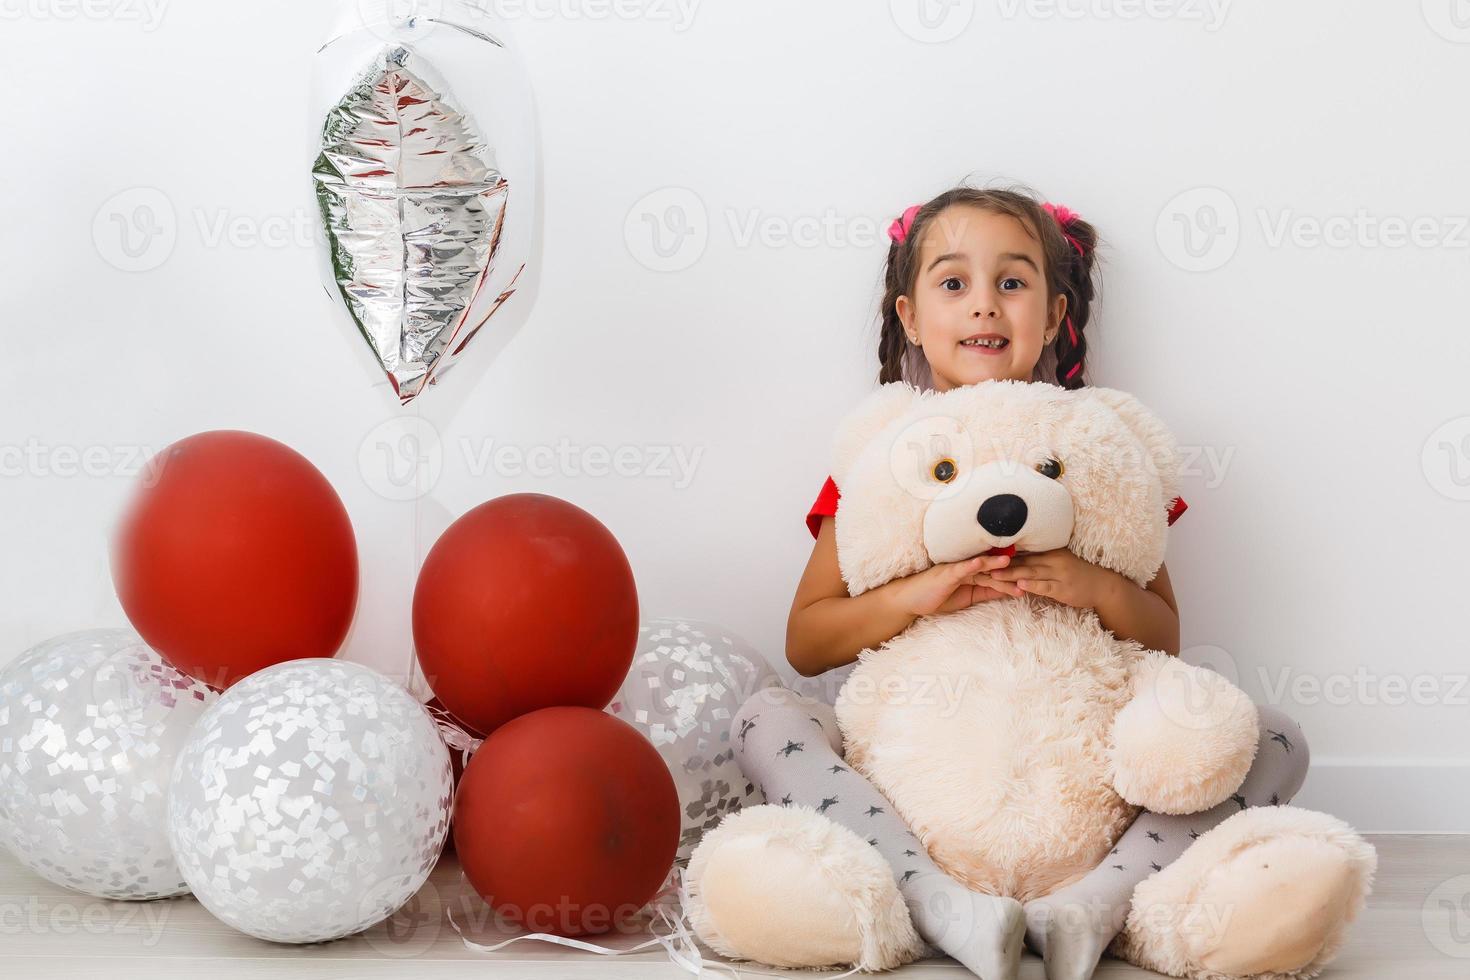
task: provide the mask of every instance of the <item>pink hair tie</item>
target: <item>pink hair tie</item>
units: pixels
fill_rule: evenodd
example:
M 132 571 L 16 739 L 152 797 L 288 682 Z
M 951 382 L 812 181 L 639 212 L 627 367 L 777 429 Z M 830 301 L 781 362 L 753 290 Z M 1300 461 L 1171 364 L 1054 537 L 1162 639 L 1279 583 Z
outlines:
M 1066 230 L 1074 221 L 1078 220 L 1078 215 L 1065 206 L 1045 202 L 1042 206 L 1056 221 L 1065 238 L 1071 243 L 1080 256 L 1085 257 L 1085 250 L 1082 244 Z
M 905 210 L 900 218 L 894 220 L 888 228 L 888 235 L 895 244 L 902 244 L 906 239 L 912 227 L 913 222 L 922 205 L 916 204 Z

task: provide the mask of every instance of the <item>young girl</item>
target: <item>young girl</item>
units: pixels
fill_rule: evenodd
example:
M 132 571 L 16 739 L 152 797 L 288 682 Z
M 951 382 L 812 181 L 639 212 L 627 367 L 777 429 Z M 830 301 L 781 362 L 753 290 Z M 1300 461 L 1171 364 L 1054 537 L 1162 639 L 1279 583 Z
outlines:
M 1086 979 L 1126 919 L 1133 886 L 1174 859 L 1198 836 L 1244 806 L 1287 803 L 1302 783 L 1308 762 L 1306 742 L 1292 719 L 1270 706 L 1260 707 L 1261 737 L 1257 758 L 1234 798 L 1206 813 L 1174 817 L 1143 811 L 1102 864 L 1084 877 L 1023 907 L 1011 899 L 973 893 L 932 864 L 886 799 L 866 781 L 858 794 L 826 743 L 777 763 L 783 738 L 818 722 L 837 745 L 835 716 L 825 704 L 788 693 L 784 702 L 752 698 L 732 725 L 743 771 L 762 786 L 769 803 L 810 805 L 869 839 L 891 864 L 920 936 L 988 980 L 1014 977 L 1023 940 L 1043 956 L 1049 980 Z M 1093 296 L 1095 229 L 1066 208 L 1040 203 L 1020 192 L 959 187 L 906 211 L 891 227 L 879 346 L 880 382 L 901 381 L 938 392 L 991 379 L 1050 381 L 1070 390 L 1086 384 L 1086 330 Z M 850 598 L 839 571 L 833 523 L 840 491 L 829 477 L 806 520 L 816 542 L 790 609 L 786 656 L 800 675 L 813 676 L 854 662 L 862 650 L 878 647 L 921 617 L 958 610 L 974 604 L 1029 593 L 1096 611 L 1101 623 L 1119 637 L 1177 656 L 1180 644 L 1177 605 L 1165 566 L 1146 589 L 1063 548 L 1041 553 L 985 556 L 937 565 Z M 1170 525 L 1186 510 L 1181 498 L 1169 510 Z M 840 795 L 831 787 L 839 770 L 845 781 Z

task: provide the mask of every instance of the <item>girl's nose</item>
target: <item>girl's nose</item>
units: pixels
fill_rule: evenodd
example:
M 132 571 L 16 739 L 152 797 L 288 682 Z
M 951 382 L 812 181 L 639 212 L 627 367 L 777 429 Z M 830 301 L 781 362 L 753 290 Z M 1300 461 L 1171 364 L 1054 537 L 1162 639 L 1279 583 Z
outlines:
M 978 318 L 993 318 L 998 316 L 998 307 L 992 294 L 977 291 L 974 297 L 971 317 Z

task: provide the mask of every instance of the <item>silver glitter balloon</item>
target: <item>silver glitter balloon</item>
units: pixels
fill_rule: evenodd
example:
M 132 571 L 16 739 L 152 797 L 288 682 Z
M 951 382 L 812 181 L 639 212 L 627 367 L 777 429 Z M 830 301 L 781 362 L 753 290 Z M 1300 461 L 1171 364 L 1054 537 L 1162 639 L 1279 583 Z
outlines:
M 257 938 L 287 943 L 319 942 L 357 933 L 392 915 L 418 891 L 441 853 L 449 824 L 452 784 L 449 755 L 427 710 L 402 687 L 365 666 L 334 659 L 301 659 L 262 669 L 229 688 L 201 719 L 179 757 L 170 786 L 168 830 L 181 871 L 201 904 L 227 924 Z
M 339 86 L 325 110 L 312 174 L 330 262 L 330 286 L 405 405 L 440 380 L 490 319 L 519 288 L 538 225 L 539 166 L 530 84 L 504 26 L 474 4 L 409 2 L 400 12 L 356 10 L 357 27 L 330 40 L 318 54 L 319 86 Z M 344 85 L 341 75 L 350 63 L 353 79 Z
M 45 641 L 0 669 L 0 837 L 20 862 L 54 883 L 107 899 L 147 900 L 185 894 L 189 889 L 174 861 L 165 824 L 168 785 L 175 760 L 197 719 L 217 697 L 208 687 L 171 667 L 131 629 L 81 631 Z
M 719 625 L 676 619 L 656 619 L 641 624 L 638 645 L 629 673 L 607 711 L 642 731 L 659 751 L 675 779 L 682 812 L 681 834 L 675 864 L 683 868 L 705 832 L 713 828 L 725 814 L 765 802 L 757 787 L 745 779 L 735 758 L 729 732 L 732 719 L 746 699 L 762 688 L 779 684 L 779 679 L 766 660 L 745 641 Z

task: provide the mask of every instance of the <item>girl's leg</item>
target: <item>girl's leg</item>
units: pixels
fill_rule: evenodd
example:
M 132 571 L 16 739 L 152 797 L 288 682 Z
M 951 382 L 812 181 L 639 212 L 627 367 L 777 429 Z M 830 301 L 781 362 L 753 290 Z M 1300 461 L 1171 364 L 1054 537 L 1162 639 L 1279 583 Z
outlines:
M 833 709 L 824 703 L 781 688 L 768 688 L 751 697 L 737 713 L 730 731 L 740 767 L 748 779 L 760 786 L 768 804 L 808 806 L 849 829 L 876 847 L 891 867 L 917 932 L 924 940 L 953 957 L 984 980 L 1010 980 L 1016 976 L 1024 941 L 1025 919 L 1021 905 L 1014 900 L 972 892 L 932 863 L 924 848 L 886 798 L 862 776 L 845 764 L 840 754 L 841 739 Z
M 1025 905 L 1028 944 L 1045 959 L 1047 980 L 1085 980 L 1091 976 L 1100 957 L 1126 922 L 1135 885 L 1178 858 L 1194 839 L 1246 807 L 1288 804 L 1305 780 L 1310 753 L 1299 725 L 1274 706 L 1259 706 L 1260 740 L 1256 757 L 1240 789 L 1228 800 L 1200 814 L 1173 816 L 1142 811 L 1101 865 L 1077 882 Z

